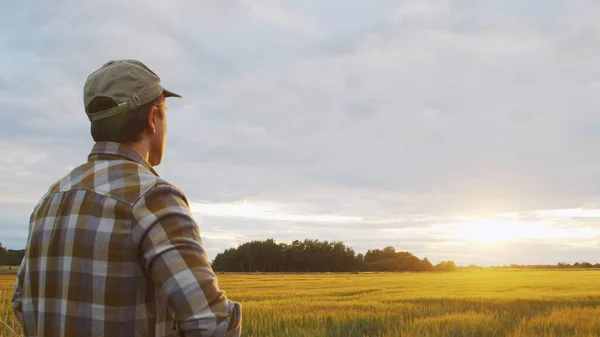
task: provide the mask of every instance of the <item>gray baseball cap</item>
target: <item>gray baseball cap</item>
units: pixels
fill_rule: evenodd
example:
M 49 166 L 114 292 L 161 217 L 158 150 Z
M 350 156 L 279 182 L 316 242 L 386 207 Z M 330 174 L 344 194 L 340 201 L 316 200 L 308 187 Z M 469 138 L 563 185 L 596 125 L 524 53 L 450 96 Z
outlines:
M 99 69 L 89 75 L 85 84 L 83 96 L 85 108 L 88 117 L 92 122 L 110 117 L 118 114 L 130 112 L 140 106 L 151 102 L 163 93 L 165 97 L 183 97 L 178 94 L 165 89 L 161 85 L 159 76 L 141 62 L 136 60 L 114 60 L 106 63 Z M 91 101 L 98 97 L 106 97 L 113 100 L 118 104 L 115 107 L 97 112 L 90 113 L 88 108 Z

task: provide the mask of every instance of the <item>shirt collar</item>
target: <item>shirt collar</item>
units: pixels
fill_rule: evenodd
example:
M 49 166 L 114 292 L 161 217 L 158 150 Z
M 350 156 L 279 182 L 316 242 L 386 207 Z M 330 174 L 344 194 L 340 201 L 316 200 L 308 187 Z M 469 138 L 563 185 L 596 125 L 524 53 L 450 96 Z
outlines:
M 126 145 L 114 142 L 96 142 L 93 147 L 88 157 L 88 160 L 96 160 L 102 157 L 109 156 L 113 157 L 118 157 L 135 162 L 143 166 L 149 170 L 155 175 L 158 176 L 157 172 L 155 171 L 153 167 L 132 148 Z

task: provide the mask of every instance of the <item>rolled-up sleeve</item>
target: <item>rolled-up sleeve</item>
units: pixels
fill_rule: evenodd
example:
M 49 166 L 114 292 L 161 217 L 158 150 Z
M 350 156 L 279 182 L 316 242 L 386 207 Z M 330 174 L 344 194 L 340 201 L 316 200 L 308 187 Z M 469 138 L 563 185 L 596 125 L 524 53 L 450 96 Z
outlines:
M 166 295 L 178 329 L 183 336 L 196 336 L 231 337 L 240 335 L 242 317 L 241 304 L 228 300 L 218 285 L 217 278 L 210 265 L 201 241 L 198 227 L 191 214 L 185 197 L 181 191 L 169 184 L 158 184 L 137 201 L 133 208 L 133 238 L 141 253 L 143 266 L 155 283 Z

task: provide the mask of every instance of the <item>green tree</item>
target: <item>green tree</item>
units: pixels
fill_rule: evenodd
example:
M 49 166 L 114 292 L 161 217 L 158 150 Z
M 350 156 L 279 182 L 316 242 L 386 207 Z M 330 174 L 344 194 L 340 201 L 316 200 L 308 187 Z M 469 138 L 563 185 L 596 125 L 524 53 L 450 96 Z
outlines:
M 5 265 L 14 266 L 19 266 L 24 256 L 25 251 L 23 250 L 8 250 L 5 255 L 4 262 Z
M 369 250 L 364 254 L 356 255 L 355 251 L 340 241 L 323 241 L 312 239 L 306 239 L 302 241 L 296 240 L 289 244 L 282 243 L 278 244 L 272 239 L 261 241 L 253 241 L 244 243 L 235 248 L 226 249 L 224 252 L 217 254 L 211 265 L 215 271 L 234 272 L 329 272 L 374 271 L 430 271 L 434 268 L 427 258 L 422 260 L 410 253 L 405 251 L 397 252 L 394 247 L 389 246 L 382 249 Z M 452 269 L 456 267 L 445 266 L 440 268 Z
M 425 271 L 433 271 L 434 268 L 430 261 L 429 262 L 428 258 L 424 258 L 422 262 L 422 270 Z
M 6 258 L 7 249 L 0 243 L 0 265 L 5 265 L 7 264 L 5 260 Z
M 456 270 L 456 266 L 454 262 L 452 261 L 442 261 L 435 266 L 435 270 L 440 271 L 454 271 Z

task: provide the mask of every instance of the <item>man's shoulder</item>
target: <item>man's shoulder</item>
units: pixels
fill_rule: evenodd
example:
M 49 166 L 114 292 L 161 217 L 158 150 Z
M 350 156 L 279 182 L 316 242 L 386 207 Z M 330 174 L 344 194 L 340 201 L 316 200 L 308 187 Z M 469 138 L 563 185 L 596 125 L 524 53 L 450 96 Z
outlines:
M 87 162 L 75 168 L 52 185 L 44 197 L 45 198 L 53 194 L 77 190 L 82 190 L 91 192 L 106 197 L 130 204 L 134 203 L 151 189 L 158 185 L 167 185 L 174 186 L 168 182 L 155 174 L 147 168 L 135 162 L 128 160 L 103 160 Z

